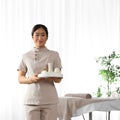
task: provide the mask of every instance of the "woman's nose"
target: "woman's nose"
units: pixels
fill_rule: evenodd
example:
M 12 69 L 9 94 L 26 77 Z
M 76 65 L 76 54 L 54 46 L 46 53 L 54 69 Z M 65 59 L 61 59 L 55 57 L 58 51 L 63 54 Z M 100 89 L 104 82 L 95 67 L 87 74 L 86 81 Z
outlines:
M 41 40 L 41 36 L 39 36 L 38 39 Z

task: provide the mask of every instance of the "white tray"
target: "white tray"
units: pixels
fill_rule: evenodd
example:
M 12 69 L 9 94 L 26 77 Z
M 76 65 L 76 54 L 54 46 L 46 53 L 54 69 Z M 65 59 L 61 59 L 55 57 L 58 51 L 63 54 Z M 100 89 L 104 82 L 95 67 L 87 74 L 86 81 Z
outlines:
M 59 78 L 62 78 L 64 76 L 62 74 L 58 75 L 52 74 L 39 74 L 38 77 L 42 78 L 40 77 L 44 78 L 53 77 Z

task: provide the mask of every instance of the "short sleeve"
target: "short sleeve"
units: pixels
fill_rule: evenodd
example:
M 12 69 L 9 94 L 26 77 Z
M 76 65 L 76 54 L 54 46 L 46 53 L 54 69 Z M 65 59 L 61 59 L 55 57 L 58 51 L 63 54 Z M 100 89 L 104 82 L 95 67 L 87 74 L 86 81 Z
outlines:
M 27 72 L 27 68 L 25 63 L 23 59 L 23 56 L 21 60 L 20 59 L 20 64 L 18 66 L 17 71 L 22 71 Z
M 54 67 L 56 68 L 57 67 L 61 69 L 62 68 L 61 59 L 58 52 L 55 52 L 55 58 Z

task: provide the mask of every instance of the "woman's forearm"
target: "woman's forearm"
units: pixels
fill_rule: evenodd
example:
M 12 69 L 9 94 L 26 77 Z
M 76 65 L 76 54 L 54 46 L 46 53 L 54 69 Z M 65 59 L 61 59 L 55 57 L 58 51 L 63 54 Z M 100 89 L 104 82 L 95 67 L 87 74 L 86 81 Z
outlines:
M 24 76 L 19 76 L 18 79 L 19 83 L 22 84 L 29 84 L 33 83 L 31 79 Z

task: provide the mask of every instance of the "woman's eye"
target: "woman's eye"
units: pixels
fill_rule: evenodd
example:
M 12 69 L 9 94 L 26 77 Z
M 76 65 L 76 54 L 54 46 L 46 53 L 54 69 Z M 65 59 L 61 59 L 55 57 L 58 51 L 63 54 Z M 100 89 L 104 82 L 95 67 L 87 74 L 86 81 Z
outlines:
M 37 33 L 36 36 L 39 36 Z

